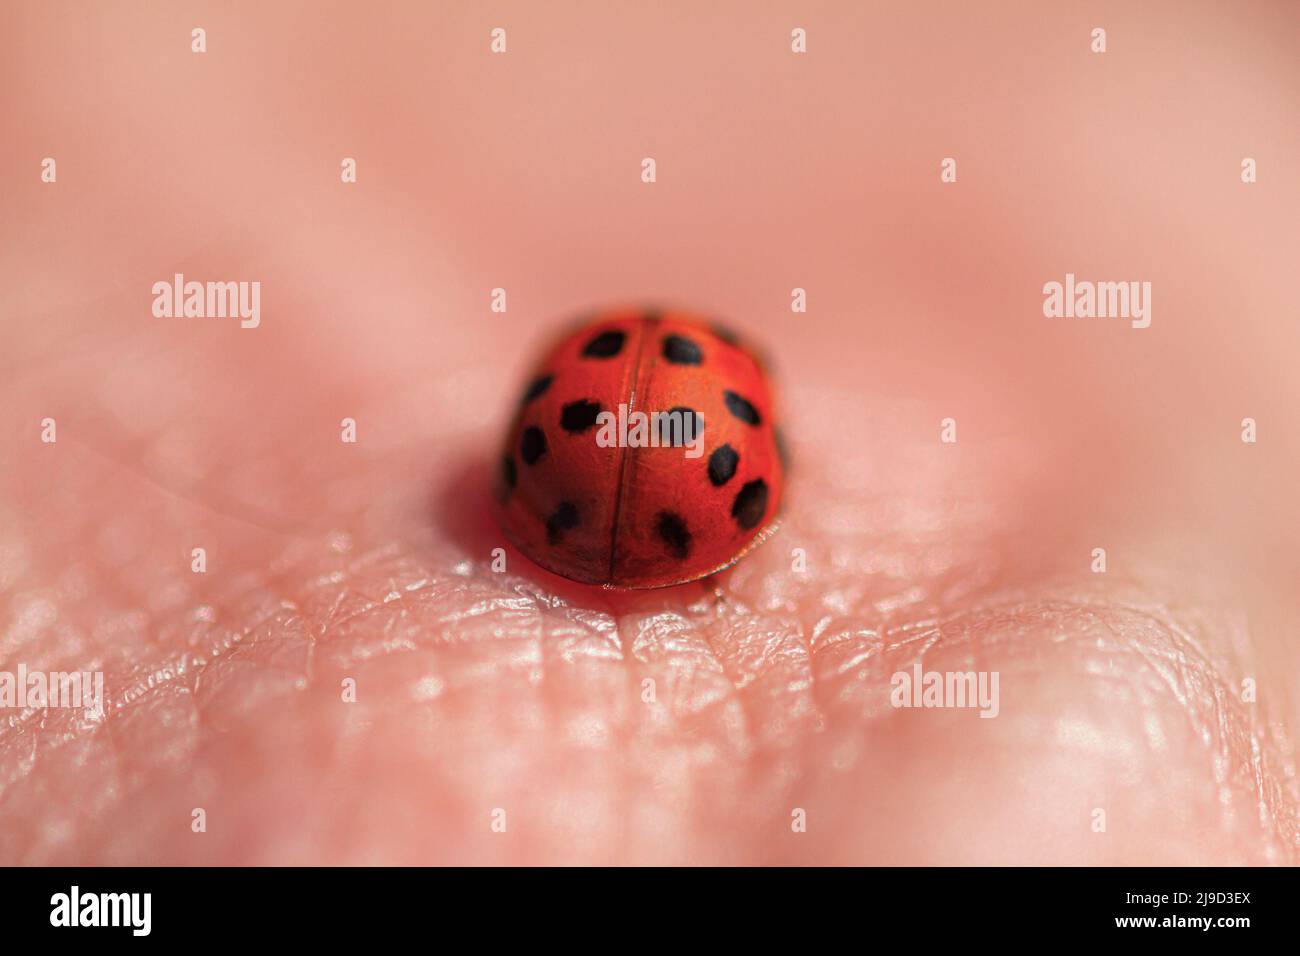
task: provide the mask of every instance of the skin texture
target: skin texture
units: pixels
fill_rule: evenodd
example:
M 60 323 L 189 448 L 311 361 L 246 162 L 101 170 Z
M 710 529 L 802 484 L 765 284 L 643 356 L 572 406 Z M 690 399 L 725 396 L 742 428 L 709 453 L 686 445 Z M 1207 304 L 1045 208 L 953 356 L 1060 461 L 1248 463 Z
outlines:
M 1261 4 L 1246 18 L 1212 5 L 1160 5 L 1038 16 L 1033 9 L 824 9 L 807 16 L 809 54 L 788 53 L 789 14 L 775 10 L 420 9 L 399 18 L 348 7 L 202 11 L 210 52 L 189 53 L 192 11 L 51 4 L 0 13 L 6 212 L 0 287 L 0 668 L 103 669 L 110 708 L 97 722 L 66 710 L 0 711 L 0 863 L 1294 863 L 1299 842 L 1296 766 L 1300 431 L 1293 288 L 1298 148 L 1294 6 Z M 693 304 L 771 350 L 792 457 L 779 532 L 715 584 L 616 594 L 555 578 L 507 546 L 489 511 L 498 442 L 536 349 L 574 315 L 629 296 Z M 1044 318 L 1040 288 L 1065 275 L 1153 282 L 1153 324 Z M 174 275 L 263 282 L 262 323 L 152 317 L 150 287 Z M 890 676 L 920 661 L 926 669 L 998 671 L 1000 713 L 890 707 Z M 1092 16 L 1105 17 L 1111 52 L 1088 53 Z M 510 30 L 509 54 L 486 52 L 497 16 Z M 340 157 L 358 157 L 359 182 L 339 183 Z M 1241 157 L 1259 158 L 1260 182 L 1240 183 Z M 958 183 L 939 183 L 939 159 L 957 156 Z M 42 156 L 58 157 L 58 183 L 39 182 Z M 509 312 L 489 312 L 492 288 L 508 289 Z M 658 158 L 658 182 L 639 181 L 643 156 Z M 807 313 L 789 311 L 794 286 L 809 290 Z M 1258 421 L 1258 442 L 1241 442 L 1242 418 Z M 358 441 L 340 441 L 342 418 L 356 419 Z M 57 420 L 57 443 L 40 442 L 45 417 Z

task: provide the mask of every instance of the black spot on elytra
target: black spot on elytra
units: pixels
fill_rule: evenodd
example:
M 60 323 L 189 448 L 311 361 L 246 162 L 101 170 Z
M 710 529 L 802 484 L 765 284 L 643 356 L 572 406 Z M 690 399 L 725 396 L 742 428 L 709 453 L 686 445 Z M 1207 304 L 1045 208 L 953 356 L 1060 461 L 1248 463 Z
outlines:
M 585 400 L 579 400 L 567 404 L 562 408 L 561 425 L 566 431 L 575 433 L 582 432 L 592 427 L 596 422 L 601 409 L 599 404 Z
M 732 507 L 732 515 L 742 529 L 751 530 L 761 521 L 767 509 L 768 491 L 766 483 L 760 478 L 746 483 L 737 494 Z
M 715 486 L 722 486 L 733 477 L 738 467 L 739 455 L 728 443 L 716 448 L 710 456 L 708 462 L 708 473 L 711 483 Z
M 679 406 L 671 409 L 666 413 L 661 413 L 659 420 L 659 441 L 661 446 L 672 447 L 681 447 L 693 443 L 698 435 L 702 435 L 704 428 L 703 417 L 692 408 Z
M 547 520 L 547 531 L 548 541 L 552 544 L 557 543 L 564 531 L 569 530 L 577 526 L 579 522 L 579 516 L 575 505 L 567 501 L 562 501 L 558 506 L 556 510 Z
M 527 403 L 532 401 L 544 394 L 552 383 L 554 376 L 549 374 L 535 379 L 528 387 L 523 397 L 523 402 Z
M 535 426 L 530 426 L 523 433 L 521 440 L 520 454 L 524 463 L 531 466 L 537 462 L 547 451 L 547 444 L 545 436 L 541 429 Z
M 728 390 L 724 392 L 724 401 L 729 411 L 737 418 L 753 426 L 760 424 L 761 418 L 758 411 L 753 404 L 735 392 Z
M 626 337 L 624 332 L 617 330 L 610 330 L 597 334 L 583 347 L 582 356 L 590 358 L 606 359 L 617 356 L 622 349 Z
M 698 365 L 702 363 L 703 354 L 698 344 L 687 338 L 675 334 L 664 337 L 662 349 L 663 357 L 670 363 L 686 365 Z
M 671 554 L 678 559 L 684 559 L 689 555 L 691 540 L 691 535 L 682 518 L 677 514 L 665 511 L 658 514 L 657 533 L 667 546 Z

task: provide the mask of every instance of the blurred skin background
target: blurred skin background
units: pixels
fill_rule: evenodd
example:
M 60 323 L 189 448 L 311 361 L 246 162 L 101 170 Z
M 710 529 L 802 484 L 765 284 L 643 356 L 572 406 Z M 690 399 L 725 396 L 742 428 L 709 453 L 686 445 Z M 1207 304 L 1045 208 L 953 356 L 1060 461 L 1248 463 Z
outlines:
M 47 4 L 0 10 L 0 204 L 0 668 L 103 669 L 110 707 L 102 722 L 55 710 L 0 713 L 0 863 L 1293 863 L 1295 852 L 1300 416 L 1297 383 L 1297 8 L 1293 3 L 999 4 Z M 495 446 L 538 346 L 579 311 L 627 302 L 676 304 L 723 318 L 772 354 L 794 461 L 781 532 L 719 581 L 721 601 L 697 586 L 623 595 L 569 585 L 508 548 L 508 573 L 490 572 L 491 549 L 506 545 L 484 512 Z M 1000 717 L 888 707 L 889 675 L 922 660 L 926 668 L 1000 672 Z M 179 272 L 196 281 L 260 281 L 262 322 L 152 316 L 152 285 Z M 1095 281 L 1150 281 L 1152 321 L 1044 318 L 1042 286 L 1069 274 Z M 341 419 L 356 419 L 358 442 L 340 442 Z M 957 160 L 957 182 L 940 183 L 942 158 Z M 807 30 L 807 54 L 790 52 L 793 28 Z M 506 29 L 506 53 L 489 52 L 492 28 Z M 1258 183 L 1241 183 L 1243 158 L 1257 160 Z M 489 311 L 495 287 L 507 289 L 508 312 Z M 939 442 L 942 419 L 955 419 L 958 442 Z M 357 183 L 339 181 L 343 158 L 356 159 Z M 790 312 L 793 288 L 807 290 L 807 313 Z M 58 442 L 41 443 L 42 419 L 56 419 Z M 1106 29 L 1107 52 L 1090 52 L 1093 28 Z

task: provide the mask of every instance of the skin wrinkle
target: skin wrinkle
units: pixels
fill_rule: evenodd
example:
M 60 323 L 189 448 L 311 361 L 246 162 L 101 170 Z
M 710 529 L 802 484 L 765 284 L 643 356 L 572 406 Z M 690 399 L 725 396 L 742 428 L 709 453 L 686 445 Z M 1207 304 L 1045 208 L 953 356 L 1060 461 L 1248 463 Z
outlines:
M 1264 824 L 1272 829 L 1284 847 L 1300 845 L 1296 826 L 1294 801 L 1273 799 L 1255 772 L 1255 753 L 1263 763 L 1266 750 L 1256 733 L 1253 717 L 1232 689 L 1232 679 L 1223 672 L 1225 665 L 1216 664 L 1207 657 L 1202 642 L 1169 614 L 1132 603 L 1128 601 L 1078 605 L 1079 609 L 1100 621 L 1121 644 L 1121 652 L 1136 653 L 1161 682 L 1197 736 L 1208 737 L 1206 749 L 1221 760 L 1211 762 L 1216 777 L 1238 790 L 1251 790 L 1259 802 Z M 1266 714 L 1266 702 L 1254 705 Z M 1225 666 L 1239 671 L 1239 665 L 1229 663 Z
M 1239 771 L 1233 774 L 1216 765 L 1215 771 L 1241 789 L 1241 771 L 1253 770 L 1258 764 L 1252 755 L 1266 752 L 1239 707 L 1227 703 L 1236 700 L 1227 689 L 1228 681 L 1205 657 L 1197 641 L 1172 619 L 1126 605 L 1069 604 L 1057 601 L 1027 603 L 1023 597 L 1002 605 L 954 615 L 935 625 L 922 621 L 920 633 L 908 633 L 903 639 L 882 644 L 873 631 L 859 632 L 866 650 L 850 649 L 847 661 L 834 661 L 829 672 L 832 679 L 843 674 L 848 668 L 871 663 L 878 655 L 894 656 L 917 645 L 915 657 L 923 662 L 938 649 L 946 653 L 975 634 L 997 634 L 972 621 L 972 616 L 1019 619 L 1086 616 L 1100 622 L 1125 651 L 1137 654 L 1164 686 L 1172 700 L 1184 709 L 1194 731 L 1211 731 L 1214 735 L 1207 748 Z M 1254 773 L 1254 790 L 1270 825 L 1285 845 L 1296 845 L 1293 803 L 1275 799 L 1280 788 L 1265 786 L 1261 781 L 1272 777 L 1266 769 Z M 814 647 L 814 654 L 844 654 L 846 641 L 824 641 Z M 1192 703 L 1206 700 L 1207 684 L 1213 706 L 1208 715 Z M 1248 741 L 1251 755 L 1242 754 L 1242 741 Z M 915 630 L 916 624 L 903 624 L 895 629 Z M 824 680 L 824 670 L 814 670 L 815 679 Z M 907 662 L 897 661 L 899 670 L 911 665 Z M 887 676 L 881 671 L 877 684 Z M 859 668 L 860 676 L 868 670 Z
M 971 620 L 969 615 L 963 615 L 964 619 L 958 619 L 945 623 L 941 629 L 943 640 L 933 643 L 927 642 L 920 655 L 924 662 L 925 655 L 937 653 L 941 656 L 952 650 L 955 632 L 957 641 L 970 640 L 974 634 L 997 634 L 1002 628 L 990 632 L 978 618 Z M 1159 627 L 1144 626 L 1138 630 L 1138 636 L 1125 641 L 1142 657 L 1150 660 L 1150 651 L 1142 644 L 1152 640 L 1167 640 L 1172 632 Z M 1075 612 L 1075 608 L 1058 604 L 1042 607 L 1019 603 L 1014 609 L 1014 613 L 1023 614 L 1027 611 L 1033 615 L 1045 617 L 1055 615 L 1065 617 Z M 1294 831 L 1285 826 L 1280 827 L 1283 846 L 1294 845 Z M 1003 608 L 978 613 L 982 616 L 990 613 L 999 618 L 1005 613 Z M 1195 722 L 1195 713 L 1186 713 L 1181 706 L 1176 710 Z M 896 665 L 901 669 L 910 666 L 910 660 L 899 660 Z M 1004 679 L 1004 690 L 1009 687 L 1011 681 Z M 897 644 L 889 650 L 902 649 Z M 937 668 L 941 666 L 937 660 L 933 666 Z M 1168 687 L 1167 682 L 1162 680 L 1161 685 Z

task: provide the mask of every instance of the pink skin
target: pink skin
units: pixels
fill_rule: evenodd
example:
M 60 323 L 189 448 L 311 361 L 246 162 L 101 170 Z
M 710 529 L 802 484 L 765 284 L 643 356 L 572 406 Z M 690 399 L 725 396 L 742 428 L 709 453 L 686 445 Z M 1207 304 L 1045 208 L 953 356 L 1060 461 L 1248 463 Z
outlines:
M 1300 610 L 1296 334 L 1290 274 L 1296 216 L 1294 62 L 1274 41 L 1295 14 L 1265 6 L 1249 24 L 1206 6 L 1187 19 L 1199 53 L 1158 43 L 1160 13 L 1111 13 L 1112 54 L 1051 67 L 1089 24 L 957 9 L 915 63 L 924 17 L 895 12 L 870 59 L 840 49 L 865 22 L 811 19 L 805 75 L 787 58 L 785 17 L 762 13 L 729 34 L 728 48 L 773 44 L 757 65 L 781 75 L 781 97 L 722 72 L 704 39 L 734 22 L 725 10 L 692 14 L 699 36 L 673 24 L 513 10 L 508 58 L 486 62 L 487 21 L 382 25 L 345 10 L 328 22 L 278 4 L 256 28 L 213 13 L 206 61 L 188 52 L 189 17 L 161 6 L 139 26 L 78 6 L 75 29 L 53 7 L 24 12 L 0 54 L 17 79 L 2 177 L 14 186 L 0 281 L 0 668 L 103 669 L 110 703 L 102 722 L 62 710 L 0 713 L 0 863 L 1295 863 Z M 574 311 L 646 291 L 722 314 L 773 351 L 794 461 L 781 530 L 715 584 L 628 594 L 590 589 L 542 572 L 506 544 L 487 516 L 488 463 L 535 346 Z M 1153 327 L 1042 317 L 1040 286 L 1065 274 L 1154 282 Z M 263 282 L 263 325 L 151 317 L 149 287 L 173 274 Z M 999 672 L 1000 713 L 890 707 L 890 676 L 920 660 L 926 669 Z M 921 112 L 858 97 L 852 124 L 819 102 L 895 75 Z M 612 108 L 610 83 L 571 80 L 580 66 L 538 53 L 564 43 L 592 78 L 628 75 L 634 110 Z M 670 77 L 640 72 L 666 44 L 685 45 Z M 1240 156 L 1257 154 L 1271 178 L 1239 183 Z M 940 187 L 936 158 L 957 153 L 960 182 Z M 660 183 L 636 179 L 647 149 L 660 158 Z M 360 182 L 338 183 L 342 155 L 359 156 Z M 43 155 L 59 157 L 58 184 L 38 182 Z M 809 313 L 788 312 L 793 285 L 809 288 Z M 492 287 L 509 288 L 509 313 L 487 311 Z M 1245 416 L 1260 422 L 1257 444 L 1239 440 Z M 357 420 L 358 442 L 339 441 L 342 418 Z M 984 76 L 977 99 L 953 77 Z M 57 420 L 57 443 L 40 442 L 45 417 Z M 939 440 L 944 418 L 956 419 L 957 443 Z M 410 53 L 436 35 L 439 57 Z

